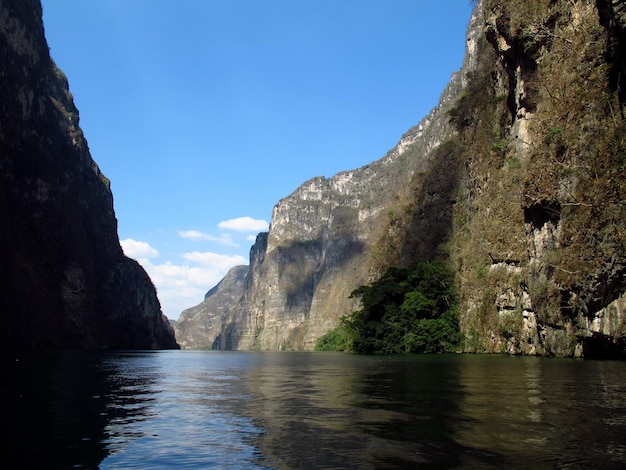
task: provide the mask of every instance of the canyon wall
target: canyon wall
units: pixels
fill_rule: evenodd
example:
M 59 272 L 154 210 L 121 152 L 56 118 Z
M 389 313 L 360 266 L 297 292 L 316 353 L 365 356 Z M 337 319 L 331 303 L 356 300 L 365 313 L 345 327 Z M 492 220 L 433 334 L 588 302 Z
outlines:
M 341 316 L 351 312 L 359 304 L 349 296 L 353 290 L 377 278 L 389 265 L 403 262 L 409 258 L 430 257 L 450 229 L 455 175 L 447 174 L 452 147 L 446 144 L 454 130 L 447 114 L 459 92 L 466 84 L 466 74 L 477 63 L 472 51 L 481 16 L 477 14 L 473 16 L 468 39 L 469 46 L 463 73 L 456 73 L 442 94 L 439 105 L 416 126 L 403 135 L 397 145 L 382 158 L 355 170 L 341 172 L 330 178 L 314 177 L 274 205 L 269 233 L 260 234 L 250 252 L 250 263 L 239 301 L 222 310 L 222 315 L 216 318 L 214 305 L 207 305 L 208 299 L 198 306 L 183 312 L 175 328 L 180 341 L 197 344 L 194 331 L 180 326 L 190 321 L 221 325 L 216 337 L 204 337 L 202 347 L 220 349 L 311 350 L 318 338 L 337 325 Z M 413 225 L 418 226 L 417 241 L 411 239 L 406 214 L 411 214 Z
M 39 0 L 1 0 L 0 5 L 0 81 L 0 287 L 0 348 L 177 348 L 173 330 L 161 312 L 155 289 L 145 271 L 134 261 L 124 256 L 119 243 L 110 184 L 91 157 L 86 140 L 79 126 L 79 115 L 69 91 L 68 81 L 50 57 L 42 22 L 42 9 Z
M 462 299 L 460 312 L 466 350 L 566 356 L 624 355 L 625 318 L 624 307 L 626 256 L 625 205 L 626 126 L 624 120 L 626 4 L 619 0 L 578 1 L 484 2 L 484 32 L 478 47 L 480 62 L 465 93 L 458 101 L 453 113 L 459 134 L 463 172 L 458 184 L 459 202 L 456 206 L 450 252 L 457 271 Z
M 421 259 L 445 259 L 456 272 L 463 351 L 558 356 L 623 356 L 626 331 L 626 229 L 626 130 L 625 121 L 626 71 L 625 2 L 621 0 L 573 0 L 521 2 L 478 0 L 469 25 L 464 64 L 443 93 L 439 105 L 415 127 L 408 131 L 385 157 L 359 169 L 311 179 L 275 206 L 269 233 L 260 234 L 250 253 L 250 264 L 238 298 L 210 320 L 214 333 L 201 347 L 231 349 L 312 349 L 317 339 L 337 325 L 341 317 L 359 307 L 349 295 L 356 288 L 378 278 L 388 266 L 407 266 Z M 208 318 L 202 303 L 192 314 Z

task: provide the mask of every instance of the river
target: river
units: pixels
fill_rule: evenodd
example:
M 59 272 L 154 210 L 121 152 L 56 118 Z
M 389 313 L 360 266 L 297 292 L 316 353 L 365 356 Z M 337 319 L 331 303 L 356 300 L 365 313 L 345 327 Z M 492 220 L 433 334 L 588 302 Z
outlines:
M 274 469 L 513 468 L 624 468 L 626 464 L 626 362 L 476 355 L 364 356 L 336 353 L 283 353 L 188 351 L 92 352 L 78 351 L 4 352 L 2 358 L 0 397 L 4 431 L 0 446 L 0 468 L 145 469 L 267 468 Z

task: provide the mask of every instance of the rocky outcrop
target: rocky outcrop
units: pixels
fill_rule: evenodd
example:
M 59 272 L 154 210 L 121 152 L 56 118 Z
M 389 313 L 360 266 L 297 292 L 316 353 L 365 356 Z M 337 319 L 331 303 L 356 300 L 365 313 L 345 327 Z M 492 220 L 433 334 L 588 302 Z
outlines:
M 172 329 L 161 312 L 155 289 L 146 273 L 136 262 L 125 257 L 120 247 L 109 182 L 92 159 L 80 126 L 78 112 L 73 103 L 66 78 L 50 58 L 43 27 L 41 4 L 35 0 L 5 0 L 0 3 L 0 60 L 2 64 L 0 95 L 0 273 L 0 347 L 104 348 L 177 348 Z

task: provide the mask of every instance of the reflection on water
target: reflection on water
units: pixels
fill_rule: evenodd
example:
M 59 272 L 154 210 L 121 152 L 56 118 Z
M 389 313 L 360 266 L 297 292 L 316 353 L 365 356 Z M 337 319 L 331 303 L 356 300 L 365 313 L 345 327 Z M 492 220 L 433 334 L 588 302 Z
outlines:
M 440 463 L 456 462 L 453 433 L 462 393 L 458 379 L 458 362 L 440 370 L 440 356 L 425 362 L 415 362 L 404 358 L 368 357 L 339 354 L 301 354 L 294 365 L 292 356 L 269 352 L 262 364 L 248 372 L 247 380 L 252 398 L 248 411 L 266 431 L 256 442 L 262 452 L 264 461 L 274 468 L 400 468 L 434 460 Z
M 428 466 L 474 468 L 624 468 L 626 461 L 626 363 L 513 357 L 448 355 L 397 357 L 370 357 L 329 353 L 244 353 L 185 351 L 95 353 L 69 351 L 61 352 L 3 353 L 0 398 L 5 437 L 0 445 L 0 468 L 268 468 L 285 469 L 308 468 L 420 468 Z
M 463 406 L 463 413 L 466 419 L 458 440 L 468 447 L 483 449 L 495 449 L 510 462 L 532 461 L 553 467 L 582 468 L 616 468 L 617 463 L 626 464 L 626 364 L 622 362 L 604 362 L 557 359 L 480 357 L 466 357 L 459 380 L 465 385 L 466 394 Z M 612 417 L 613 421 L 610 425 L 606 417 Z

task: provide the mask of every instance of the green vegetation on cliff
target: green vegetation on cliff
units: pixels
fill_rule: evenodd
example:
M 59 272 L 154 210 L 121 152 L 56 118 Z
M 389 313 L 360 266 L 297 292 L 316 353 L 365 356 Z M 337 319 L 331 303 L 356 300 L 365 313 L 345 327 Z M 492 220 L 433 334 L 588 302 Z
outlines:
M 360 353 L 426 353 L 455 351 L 459 338 L 456 311 L 456 295 L 453 281 L 454 273 L 441 261 L 421 261 L 407 269 L 392 267 L 377 281 L 353 291 L 352 296 L 362 298 L 362 308 L 348 317 L 343 318 L 341 324 L 318 341 L 316 350 L 350 350 Z
M 449 258 L 457 288 L 461 351 L 591 357 L 612 350 L 625 357 L 623 345 L 626 323 L 623 313 L 626 302 L 626 233 L 623 222 L 626 215 L 626 65 L 626 6 L 624 2 L 547 0 L 525 2 L 484 0 L 477 5 L 468 63 L 475 64 L 462 70 L 464 85 L 442 109 L 451 127 L 438 124 L 439 142 L 428 151 L 418 140 L 404 151 L 408 161 L 416 164 L 410 183 L 400 189 L 381 222 L 383 226 L 372 246 L 371 278 L 379 280 L 352 293 L 362 298 L 363 309 L 343 319 L 339 327 L 320 340 L 317 347 L 369 352 L 433 351 L 451 349 L 450 311 L 444 309 L 425 316 L 427 302 L 412 291 L 423 289 L 410 283 L 412 268 L 418 260 Z

